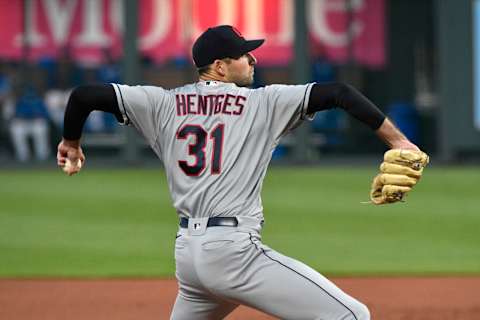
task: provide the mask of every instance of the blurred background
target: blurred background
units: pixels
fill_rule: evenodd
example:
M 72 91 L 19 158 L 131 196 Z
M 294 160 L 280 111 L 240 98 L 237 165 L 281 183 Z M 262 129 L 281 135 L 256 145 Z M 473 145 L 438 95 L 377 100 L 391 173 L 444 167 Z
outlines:
M 352 84 L 378 105 L 410 139 L 439 161 L 451 163 L 479 162 L 480 156 L 480 133 L 479 76 L 480 2 L 475 0 L 314 0 L 304 1 L 282 0 L 97 0 L 0 0 L 0 165 L 9 166 L 54 163 L 56 145 L 61 138 L 64 109 L 70 92 L 76 86 L 89 83 L 109 83 L 148 84 L 171 88 L 196 81 L 198 76 L 191 60 L 190 48 L 196 37 L 210 25 L 231 24 L 237 27 L 246 38 L 267 38 L 266 44 L 254 52 L 258 60 L 254 87 L 277 83 L 293 84 L 298 83 L 340 81 Z M 377 156 L 387 148 L 368 128 L 341 110 L 334 109 L 316 115 L 315 119 L 284 139 L 274 154 L 274 163 L 320 163 L 326 159 Z M 123 158 L 125 163 L 147 163 L 156 159 L 141 138 L 129 128 L 120 127 L 113 116 L 95 112 L 89 116 L 83 139 L 84 148 L 90 159 L 108 160 Z

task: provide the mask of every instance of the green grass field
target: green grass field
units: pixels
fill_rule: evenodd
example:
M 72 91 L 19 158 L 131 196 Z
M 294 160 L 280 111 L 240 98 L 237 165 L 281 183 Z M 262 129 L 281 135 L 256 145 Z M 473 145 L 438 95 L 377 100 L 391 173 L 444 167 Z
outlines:
M 368 189 L 376 168 L 320 167 L 316 168 L 272 168 L 267 175 L 262 195 L 266 220 L 263 237 L 265 243 L 283 253 L 299 259 L 323 273 L 331 275 L 356 275 L 463 274 L 480 273 L 480 169 L 428 168 L 423 179 L 405 203 L 386 206 L 376 206 L 360 203 L 368 199 Z M 0 171 L 0 277 L 127 277 L 174 276 L 173 244 L 177 225 L 177 219 L 168 194 L 165 177 L 161 170 L 107 170 L 89 169 L 74 177 L 68 177 L 56 170 Z

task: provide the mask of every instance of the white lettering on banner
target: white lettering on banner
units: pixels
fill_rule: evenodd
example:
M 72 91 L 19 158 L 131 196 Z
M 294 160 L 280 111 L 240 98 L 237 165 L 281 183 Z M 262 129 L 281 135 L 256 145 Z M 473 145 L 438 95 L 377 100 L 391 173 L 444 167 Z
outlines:
M 270 35 L 271 40 L 268 40 L 275 44 L 280 45 L 284 45 L 293 42 L 293 0 L 280 0 L 279 5 L 280 6 L 279 10 L 279 20 L 278 33 Z
M 177 16 L 177 24 L 179 32 L 179 39 L 181 43 L 184 43 L 191 40 L 193 38 L 192 31 L 192 9 L 191 0 L 180 0 L 179 7 L 179 12 L 182 13 Z
M 193 4 L 197 1 L 193 0 L 192 0 L 191 5 L 192 3 L 192 8 L 191 23 L 189 24 L 190 30 L 189 29 L 190 33 L 191 39 L 196 39 L 200 34 L 200 30 L 198 26 L 198 10 L 196 10 L 196 4 Z
M 117 1 L 110 1 L 111 6 L 110 8 L 110 12 L 109 16 L 111 24 L 112 24 L 112 28 L 115 32 L 119 34 L 123 34 L 124 28 L 123 22 L 124 20 L 124 10 L 123 1 Z
M 164 39 L 172 27 L 173 8 L 170 0 L 151 0 L 153 6 L 151 19 L 152 25 L 150 29 L 140 38 L 140 50 L 146 50 L 156 46 Z M 124 28 L 124 10 L 123 1 L 115 0 L 111 1 L 112 6 L 110 13 L 110 19 L 114 30 L 119 34 L 123 34 Z
M 345 12 L 346 14 L 347 9 L 345 0 L 310 0 L 308 3 L 308 21 L 312 35 L 322 42 L 329 46 L 336 47 L 343 47 L 347 45 L 349 40 L 348 28 L 342 32 L 335 32 L 329 27 L 327 19 L 329 12 Z M 352 22 L 352 37 L 355 38 L 363 31 L 363 24 L 355 18 Z M 364 4 L 364 0 L 352 0 L 352 10 L 355 12 L 362 8 Z
M 53 42 L 57 45 L 61 45 L 65 44 L 70 32 L 73 20 L 74 10 L 77 5 L 78 1 L 76 0 L 68 0 L 64 1 L 56 0 L 43 0 L 44 11 L 46 16 L 48 25 L 53 38 Z
M 225 24 L 234 26 L 238 24 L 237 18 L 238 18 L 238 0 L 217 0 L 218 16 L 215 25 L 221 25 Z M 199 15 L 198 10 L 194 9 L 192 16 L 192 21 L 190 25 L 191 29 L 191 39 L 195 39 L 204 31 L 203 28 L 199 27 L 199 21 L 201 20 Z M 192 0 L 192 7 L 198 7 L 203 0 Z M 193 2 L 197 2 L 194 5 Z
M 84 0 L 83 17 L 83 27 L 79 35 L 75 40 L 75 44 L 79 46 L 99 45 L 104 47 L 110 45 L 111 41 L 110 37 L 106 33 L 103 26 L 104 13 L 104 9 L 102 3 L 104 1 L 90 0 Z M 112 1 L 115 2 L 122 2 L 120 1 Z
M 247 37 L 252 38 L 265 38 L 264 25 L 264 11 L 263 13 L 264 1 L 262 0 L 245 0 L 244 3 L 245 9 L 244 7 L 245 26 L 244 30 Z
M 237 25 L 238 12 L 237 11 L 237 0 L 217 0 L 218 10 L 219 13 L 218 16 L 219 25 L 223 24 L 232 25 Z M 199 32 L 200 34 L 200 29 Z
M 250 38 L 255 37 L 265 37 L 264 25 L 263 0 L 242 0 L 240 4 L 244 6 L 244 27 L 242 28 L 242 32 L 245 36 Z M 218 10 L 218 16 L 215 25 L 221 25 L 226 24 L 236 26 L 238 27 L 239 9 L 239 0 L 217 0 Z M 198 10 L 194 10 L 194 14 L 192 18 L 193 24 L 192 28 L 193 30 L 193 38 L 198 37 L 203 31 L 203 29 L 199 27 L 198 23 L 201 19 L 198 15 Z M 200 0 L 195 1 L 201 2 Z
M 31 47 L 40 47 L 46 44 L 47 40 L 45 36 L 40 33 L 37 28 L 37 17 L 36 19 L 38 13 L 36 0 L 25 0 L 27 24 L 26 22 L 26 34 L 24 35 L 22 33 L 15 36 L 14 45 L 17 47 L 23 47 L 24 42 Z
M 154 8 L 153 9 L 153 15 L 151 19 L 153 23 L 151 30 L 144 35 L 140 40 L 140 45 L 141 49 L 148 49 L 155 46 L 163 40 L 166 36 L 171 28 L 172 23 L 173 11 L 171 1 L 167 0 L 152 0 Z

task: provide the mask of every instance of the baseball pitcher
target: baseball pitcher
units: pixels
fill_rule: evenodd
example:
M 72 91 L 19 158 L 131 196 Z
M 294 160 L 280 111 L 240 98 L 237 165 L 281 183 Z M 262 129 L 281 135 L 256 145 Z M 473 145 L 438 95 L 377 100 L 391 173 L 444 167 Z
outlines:
M 264 219 L 260 194 L 264 177 L 273 151 L 283 136 L 317 112 L 334 107 L 339 107 L 369 126 L 393 149 L 385 154 L 380 174 L 374 179 L 370 199 L 375 205 L 400 201 L 419 179 L 429 158 L 401 134 L 374 104 L 352 87 L 341 83 L 294 85 L 272 85 L 256 89 L 247 88 L 252 84 L 256 59 L 251 52 L 263 44 L 264 40 L 246 40 L 234 27 L 224 25 L 207 29 L 194 43 L 192 51 L 194 61 L 199 73 L 198 82 L 170 90 L 159 87 L 112 84 L 78 87 L 72 92 L 65 113 L 63 138 L 58 147 L 58 164 L 69 176 L 79 172 L 85 159 L 79 143 L 83 125 L 91 110 L 100 110 L 114 114 L 121 124 L 134 126 L 144 137 L 164 165 L 173 204 L 179 216 L 179 226 L 175 247 L 176 273 L 179 289 L 170 319 L 179 320 L 206 319 L 223 319 L 241 303 L 282 319 L 371 319 L 366 306 L 344 292 L 316 271 L 304 264 L 281 254 L 261 242 L 261 231 Z

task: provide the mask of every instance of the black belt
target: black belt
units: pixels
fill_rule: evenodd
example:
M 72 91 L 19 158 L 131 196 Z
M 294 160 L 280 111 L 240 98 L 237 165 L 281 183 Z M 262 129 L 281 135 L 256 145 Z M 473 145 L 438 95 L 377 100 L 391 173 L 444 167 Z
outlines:
M 238 225 L 238 221 L 236 217 L 212 217 L 210 218 L 209 218 L 207 223 L 207 227 L 220 226 L 236 227 Z M 182 217 L 180 220 L 180 224 L 179 224 L 181 228 L 188 228 L 188 218 Z

